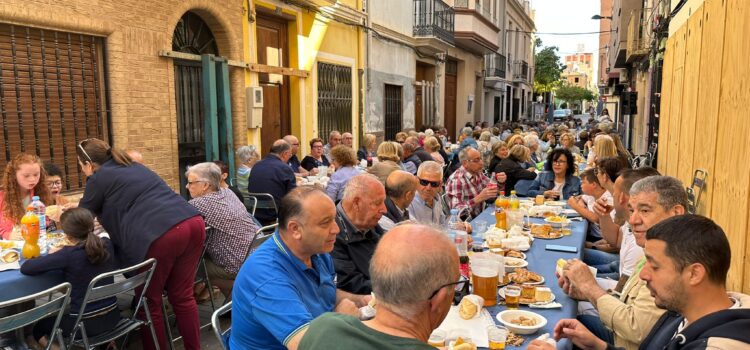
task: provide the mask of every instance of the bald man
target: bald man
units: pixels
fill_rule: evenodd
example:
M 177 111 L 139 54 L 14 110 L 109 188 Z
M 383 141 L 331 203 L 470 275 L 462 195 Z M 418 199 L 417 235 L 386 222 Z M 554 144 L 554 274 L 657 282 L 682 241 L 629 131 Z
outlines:
M 298 151 L 300 143 L 297 137 L 293 135 L 287 135 L 283 137 L 283 140 L 290 144 L 291 148 L 291 156 L 287 162 L 289 166 L 295 174 L 299 174 L 301 176 L 307 176 L 309 175 L 308 171 L 300 166 L 300 162 L 297 156 Z
M 273 196 L 277 209 L 281 200 L 289 191 L 296 187 L 296 179 L 293 172 L 287 163 L 291 156 L 291 145 L 283 139 L 279 139 L 272 144 L 266 157 L 256 163 L 251 172 L 248 181 L 248 193 L 267 193 Z M 259 197 L 259 204 L 254 216 L 262 225 L 268 225 L 276 222 L 277 214 L 272 208 L 271 203 L 261 203 Z
M 378 224 L 379 220 L 386 212 L 385 200 L 386 196 L 385 189 L 375 176 L 368 174 L 361 174 L 351 178 L 345 188 L 343 198 L 337 206 L 337 212 L 336 221 L 340 229 L 332 254 L 337 275 L 337 287 L 348 292 L 358 294 L 371 294 L 371 287 L 369 269 L 371 257 L 384 231 Z
M 370 269 L 373 291 L 377 298 L 377 317 L 369 321 L 361 322 L 355 317 L 337 313 L 326 313 L 312 321 L 300 343 L 299 349 L 356 349 L 360 350 L 401 349 L 434 350 L 427 342 L 430 335 L 442 322 L 450 309 L 455 290 L 468 282 L 460 276 L 456 248 L 445 234 L 433 228 L 424 225 L 406 224 L 396 227 L 383 237 L 372 258 Z M 418 251 L 412 248 L 419 245 Z
M 410 219 L 409 213 L 407 209 L 414 198 L 419 184 L 417 177 L 405 171 L 399 170 L 391 173 L 387 178 L 385 184 L 386 197 L 385 204 L 387 211 L 380 219 L 378 223 L 381 228 L 386 232 L 390 230 L 399 223 Z

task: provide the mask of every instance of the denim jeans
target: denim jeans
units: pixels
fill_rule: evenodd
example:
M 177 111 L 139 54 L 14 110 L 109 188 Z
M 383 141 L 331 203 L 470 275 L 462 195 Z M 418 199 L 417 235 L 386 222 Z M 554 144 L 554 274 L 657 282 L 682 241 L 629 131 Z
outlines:
M 599 338 L 609 344 L 614 344 L 614 336 L 613 332 L 604 325 L 599 317 L 590 315 L 579 315 L 577 318 L 586 328 Z

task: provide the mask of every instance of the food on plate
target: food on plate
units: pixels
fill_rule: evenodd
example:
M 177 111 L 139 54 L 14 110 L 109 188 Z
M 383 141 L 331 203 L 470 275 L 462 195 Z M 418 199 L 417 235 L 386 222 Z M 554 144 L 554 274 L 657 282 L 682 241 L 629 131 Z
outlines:
M 505 264 L 506 266 L 515 267 L 519 267 L 523 265 L 523 260 L 520 260 L 521 259 L 519 258 L 516 259 L 520 259 L 519 260 L 513 259 L 505 259 Z
M 478 315 L 481 310 L 482 305 L 484 305 L 484 300 L 481 296 L 472 294 L 463 297 L 459 305 L 459 313 L 460 317 L 467 320 L 472 318 Z
M 544 287 L 537 287 L 536 289 L 534 298 L 536 302 L 540 303 L 541 302 L 547 302 L 552 300 L 553 299 L 553 295 L 550 288 Z
M 525 258 L 524 254 L 522 252 L 514 250 L 508 250 L 506 251 L 505 252 L 505 256 L 508 257 L 523 259 Z
M 15 244 L 13 241 L 7 240 L 0 240 L 0 250 L 5 249 L 15 248 Z
M 548 235 L 552 230 L 552 226 L 548 224 L 532 224 L 531 227 L 531 231 L 532 235 L 536 236 L 539 235 Z
M 492 234 L 494 235 L 486 235 L 485 238 L 487 244 L 490 249 L 503 247 L 502 246 L 502 241 L 504 237 L 504 236 L 500 235 L 496 235 Z
M 506 346 L 508 345 L 518 347 L 522 345 L 525 339 L 522 337 L 514 333 L 510 332 L 507 334 L 506 341 Z
M 14 250 L 8 250 L 2 252 L 2 256 L 0 256 L 0 257 L 4 263 L 12 263 L 18 261 L 20 257 L 18 252 Z
M 477 350 L 477 349 L 476 345 L 470 342 L 466 342 L 463 338 L 459 337 L 458 337 L 454 343 L 453 345 L 453 349 L 456 350 Z
M 494 254 L 501 255 L 505 256 L 506 252 L 504 249 L 500 248 L 490 248 L 490 252 Z
M 514 318 L 509 321 L 512 325 L 513 324 L 521 326 L 535 326 L 540 322 L 535 318 L 528 317 L 520 315 L 518 317 Z
M 554 223 L 562 223 L 567 222 L 567 218 L 566 218 L 559 216 L 555 216 L 557 215 L 553 216 L 546 217 L 546 221 Z
M 543 277 L 540 275 L 523 268 L 516 268 L 513 273 L 510 274 L 511 281 L 517 284 L 530 283 L 538 283 L 543 281 Z

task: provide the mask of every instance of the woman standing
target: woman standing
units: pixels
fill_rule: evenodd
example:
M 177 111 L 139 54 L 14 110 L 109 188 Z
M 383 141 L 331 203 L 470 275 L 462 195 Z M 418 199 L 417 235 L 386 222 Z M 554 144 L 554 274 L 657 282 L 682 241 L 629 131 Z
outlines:
M 318 170 L 317 170 L 319 166 L 324 166 L 328 167 L 330 164 L 327 158 L 323 156 L 323 152 L 324 146 L 323 140 L 319 138 L 313 138 L 310 142 L 311 151 L 309 155 L 305 156 L 301 162 L 301 167 L 308 171 L 313 175 L 316 175 Z
M 21 239 L 21 237 L 11 237 L 13 226 L 19 224 L 21 219 L 26 212 L 26 209 L 31 202 L 33 196 L 39 196 L 41 201 L 47 205 L 52 205 L 54 201 L 46 184 L 46 175 L 42 170 L 42 162 L 38 156 L 30 154 L 22 153 L 17 155 L 6 166 L 2 182 L 2 189 L 0 192 L 0 233 L 3 239 Z
M 87 176 L 86 188 L 79 205 L 93 212 L 111 237 L 120 266 L 131 266 L 152 257 L 157 260 L 156 268 L 147 290 L 143 292 L 147 300 L 160 348 L 166 348 L 167 344 L 162 313 L 162 292 L 166 292 L 175 314 L 179 331 L 182 336 L 186 349 L 200 349 L 200 328 L 196 302 L 193 295 L 193 281 L 205 238 L 205 223 L 197 210 L 178 195 L 156 174 L 141 164 L 131 162 L 130 158 L 120 150 L 113 149 L 105 142 L 95 138 L 81 141 L 76 149 L 80 167 Z M 154 344 L 145 330 L 142 337 L 144 349 L 154 349 Z M 192 186 L 196 182 L 186 184 Z
M 538 195 L 543 195 L 547 198 L 553 199 L 564 200 L 581 193 L 581 186 L 580 179 L 573 175 L 575 167 L 573 156 L 566 148 L 557 148 L 552 151 L 548 157 L 545 166 L 545 171 L 540 174 L 530 187 L 528 191 L 528 197 L 534 197 Z

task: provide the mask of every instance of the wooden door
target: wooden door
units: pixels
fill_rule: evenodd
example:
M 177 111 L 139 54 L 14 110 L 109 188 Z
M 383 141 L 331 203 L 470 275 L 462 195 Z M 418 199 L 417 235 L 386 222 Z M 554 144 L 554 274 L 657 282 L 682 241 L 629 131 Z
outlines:
M 415 111 L 415 121 L 414 125 L 415 129 L 420 130 L 423 124 L 423 117 L 422 113 L 423 107 L 423 85 L 414 85 L 415 93 L 415 101 L 414 105 Z
M 445 86 L 445 93 L 444 104 L 445 108 L 444 113 L 444 126 L 448 129 L 448 134 L 454 143 L 457 138 L 456 122 L 457 82 L 457 62 L 453 60 L 448 60 L 446 63 Z
M 264 94 L 263 123 L 261 130 L 261 146 L 262 154 L 265 155 L 273 142 L 287 134 L 291 134 L 291 127 L 289 97 L 289 77 L 284 75 L 261 73 L 258 78 Z M 256 25 L 258 63 L 267 65 L 289 67 L 288 48 L 287 25 L 284 19 L 258 14 Z

